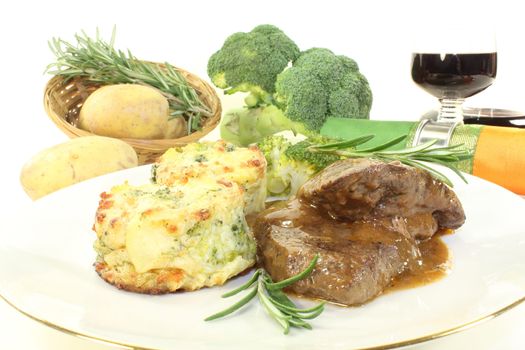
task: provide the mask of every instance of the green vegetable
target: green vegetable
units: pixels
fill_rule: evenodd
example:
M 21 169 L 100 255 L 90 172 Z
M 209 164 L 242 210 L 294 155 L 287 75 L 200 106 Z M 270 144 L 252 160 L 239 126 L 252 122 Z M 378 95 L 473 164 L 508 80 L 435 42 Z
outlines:
M 309 147 L 315 144 L 321 144 L 334 141 L 319 136 L 295 143 L 280 135 L 275 135 L 266 138 L 259 142 L 258 146 L 265 156 L 267 163 L 267 187 L 268 195 L 273 196 L 282 196 L 287 197 L 295 194 L 304 183 L 318 172 L 330 164 L 342 158 L 337 155 L 315 152 L 311 151 Z
M 114 48 L 115 34 L 115 28 L 109 43 L 100 38 L 98 31 L 94 40 L 85 33 L 75 35 L 76 46 L 59 38 L 54 38 L 49 42 L 49 46 L 56 58 L 56 62 L 49 64 L 46 69 L 49 74 L 60 75 L 67 79 L 81 76 L 94 83 L 105 84 L 115 84 L 128 83 L 148 85 L 158 89 L 168 100 L 170 108 L 170 116 L 174 118 L 183 115 L 189 126 L 188 133 L 200 129 L 202 117 L 208 117 L 212 115 L 211 111 L 200 99 L 196 90 L 188 84 L 183 75 L 174 67 L 166 62 L 162 68 L 159 64 L 138 60 L 129 50 L 125 52 Z
M 288 334 L 291 327 L 296 327 L 312 329 L 311 325 L 304 320 L 315 318 L 323 312 L 325 303 L 321 303 L 313 307 L 305 309 L 298 308 L 285 294 L 282 289 L 310 275 L 316 265 L 319 255 L 316 255 L 312 260 L 307 268 L 302 272 L 285 280 L 278 282 L 273 282 L 269 274 L 262 268 L 256 270 L 252 276 L 246 283 L 222 296 L 224 298 L 230 297 L 250 288 L 252 288 L 250 292 L 229 308 L 210 316 L 204 320 L 209 321 L 224 317 L 238 310 L 247 304 L 257 295 L 266 312 L 284 329 L 284 334 Z
M 368 118 L 372 102 L 372 94 L 366 78 L 361 74 L 355 61 L 345 56 L 338 56 L 328 49 L 314 48 L 300 53 L 295 43 L 276 27 L 262 24 L 249 33 L 236 33 L 228 38 L 221 49 L 210 57 L 208 65 L 208 73 L 213 83 L 228 94 L 240 91 L 251 93 L 245 98 L 245 109 L 226 113 L 221 130 L 221 135 L 225 140 L 246 146 L 250 143 L 257 142 L 266 136 L 284 130 L 290 130 L 308 135 L 317 134 L 328 117 Z
M 319 131 L 328 117 L 368 118 L 372 102 L 372 96 L 370 88 L 366 79 L 359 71 L 356 63 L 350 58 L 333 54 L 329 49 L 313 48 L 302 53 L 293 66 L 282 73 L 277 77 L 275 99 L 277 104 L 284 112 L 287 117 L 293 121 L 303 122 L 309 130 Z
M 225 93 L 230 94 L 240 91 L 252 93 L 250 105 L 257 105 L 257 100 L 267 101 L 271 98 L 270 94 L 275 91 L 275 82 L 278 74 L 282 72 L 288 64 L 296 59 L 299 55 L 300 51 L 296 44 L 277 27 L 270 25 L 259 25 L 250 32 L 246 33 L 241 32 L 235 33 L 228 37 L 220 50 L 214 53 L 210 58 L 208 64 L 208 74 L 213 83 L 218 87 L 225 90 Z

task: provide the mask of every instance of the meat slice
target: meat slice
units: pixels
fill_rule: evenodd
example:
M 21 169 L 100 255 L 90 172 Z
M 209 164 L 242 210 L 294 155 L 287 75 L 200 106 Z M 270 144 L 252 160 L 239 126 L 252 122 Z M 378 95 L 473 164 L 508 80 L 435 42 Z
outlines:
M 319 215 L 319 211 L 300 203 L 297 199 L 270 207 L 256 218 L 253 228 L 258 248 L 258 259 L 274 280 L 279 281 L 295 275 L 305 269 L 317 253 L 320 257 L 314 270 L 309 277 L 293 284 L 288 290 L 303 295 L 348 305 L 362 304 L 380 294 L 393 278 L 408 268 L 417 268 L 419 252 L 416 242 L 403 225 L 404 220 L 391 222 L 385 219 L 376 221 L 360 221 L 349 223 L 341 222 Z
M 337 219 L 356 220 L 370 217 L 374 218 L 399 216 L 407 218 L 422 213 L 431 213 L 437 221 L 438 227 L 454 229 L 459 227 L 465 222 L 465 215 L 460 202 L 453 191 L 444 184 L 434 178 L 427 172 L 417 168 L 406 166 L 398 162 L 387 163 L 366 159 L 348 159 L 335 162 L 303 185 L 298 195 L 301 200 Z
M 315 268 L 310 276 L 287 287 L 295 293 L 348 305 L 361 304 L 377 296 L 401 273 L 419 271 L 423 263 L 418 241 L 432 237 L 439 228 L 457 228 L 463 224 L 465 217 L 461 204 L 452 190 L 430 176 L 427 172 L 397 163 L 384 163 L 365 159 L 340 161 L 330 166 L 302 186 L 297 198 L 271 206 L 256 217 L 252 225 L 258 248 L 257 255 L 260 263 L 277 282 L 303 271 L 317 253 L 320 257 Z

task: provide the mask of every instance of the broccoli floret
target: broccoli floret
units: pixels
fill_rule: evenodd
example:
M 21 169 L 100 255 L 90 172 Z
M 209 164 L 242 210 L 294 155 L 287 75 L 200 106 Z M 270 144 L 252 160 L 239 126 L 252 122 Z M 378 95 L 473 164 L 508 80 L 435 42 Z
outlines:
M 221 49 L 211 56 L 208 63 L 208 74 L 212 82 L 218 87 L 225 90 L 228 95 L 238 91 L 250 92 L 260 101 L 269 102 L 272 94 L 275 90 L 275 83 L 277 75 L 299 56 L 300 51 L 296 44 L 278 28 L 272 25 L 261 25 L 246 33 L 242 32 L 236 33 L 227 38 Z
M 310 136 L 318 133 L 328 117 L 368 118 L 372 102 L 372 94 L 366 78 L 360 73 L 357 63 L 349 57 L 338 55 L 327 49 L 315 48 L 300 52 L 296 44 L 279 29 L 271 25 L 261 25 L 247 33 L 235 33 L 228 38 L 221 49 L 212 55 L 208 63 L 208 73 L 213 83 L 228 94 L 240 91 L 251 93 L 245 98 L 245 108 L 227 112 L 221 123 L 221 136 L 226 140 L 239 145 L 246 145 L 259 141 L 264 137 L 281 131 L 288 130 Z
M 340 159 L 340 157 L 332 154 L 310 152 L 308 148 L 312 143 L 321 144 L 334 141 L 326 138 L 307 139 L 296 143 L 280 135 L 273 135 L 263 139 L 258 145 L 265 156 L 267 163 L 267 190 L 269 196 L 288 197 L 296 194 L 299 189 L 303 184 L 317 173 L 330 164 Z
M 276 83 L 276 92 L 274 96 L 276 103 L 284 112 L 286 117 L 294 121 L 303 122 L 310 130 L 318 131 L 324 123 L 328 117 L 368 118 L 372 102 L 372 94 L 367 80 L 358 70 L 357 64 L 350 58 L 333 54 L 329 49 L 313 48 L 302 53 L 293 66 L 278 75 Z
M 269 196 L 287 197 L 294 194 L 302 184 L 315 174 L 315 169 L 308 164 L 295 161 L 287 157 L 285 151 L 293 144 L 282 136 L 275 135 L 263 139 L 258 145 L 265 156 L 267 163 L 267 171 L 266 175 L 267 179 L 267 192 Z M 292 182 L 294 188 L 292 192 Z
M 288 158 L 296 161 L 308 163 L 310 165 L 314 168 L 316 172 L 320 171 L 325 168 L 329 165 L 336 161 L 340 159 L 340 157 L 336 155 L 332 154 L 316 152 L 312 152 L 308 150 L 308 147 L 312 146 L 312 144 L 325 144 L 328 142 L 334 142 L 328 139 L 319 137 L 315 142 L 310 138 L 292 145 L 286 149 L 285 154 Z
M 328 49 L 322 48 L 311 48 L 301 53 L 299 57 L 295 62 L 294 67 L 311 72 L 315 77 L 327 90 L 331 90 L 335 86 L 336 86 L 343 75 L 346 74 L 347 68 L 340 56 L 336 56 L 333 52 Z
M 289 68 L 277 77 L 276 87 L 275 102 L 289 119 L 304 123 L 307 128 L 313 130 L 319 130 L 325 121 L 328 109 L 327 100 L 328 96 L 324 87 L 316 76 L 312 74 L 305 74 L 305 71 L 293 68 Z
M 372 101 L 372 94 L 366 78 L 360 73 L 357 70 L 355 73 L 346 75 L 341 79 L 340 86 L 332 91 L 328 100 L 329 112 L 329 116 L 338 117 L 348 117 L 360 119 L 368 119 Z

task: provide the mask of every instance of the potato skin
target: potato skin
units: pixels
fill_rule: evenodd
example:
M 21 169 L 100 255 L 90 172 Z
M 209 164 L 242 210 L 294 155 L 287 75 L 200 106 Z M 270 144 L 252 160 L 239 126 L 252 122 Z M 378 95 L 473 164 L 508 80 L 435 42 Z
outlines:
M 174 139 L 185 136 L 187 132 L 188 125 L 186 121 L 183 117 L 176 117 L 178 118 L 173 118 L 169 120 L 168 119 L 167 128 L 165 132 L 165 138 L 168 139 Z
M 87 136 L 73 139 L 44 150 L 35 155 L 23 166 L 20 176 L 21 183 L 26 193 L 34 200 L 62 188 L 85 180 L 94 177 L 116 171 L 137 166 L 138 161 L 136 152 L 131 146 L 121 140 L 99 136 Z
M 151 87 L 134 84 L 117 84 L 104 86 L 98 89 L 87 98 L 80 112 L 78 126 L 83 129 L 97 135 L 121 138 L 154 139 L 162 139 L 175 136 L 167 135 L 169 127 L 169 105 L 167 99 L 158 91 Z

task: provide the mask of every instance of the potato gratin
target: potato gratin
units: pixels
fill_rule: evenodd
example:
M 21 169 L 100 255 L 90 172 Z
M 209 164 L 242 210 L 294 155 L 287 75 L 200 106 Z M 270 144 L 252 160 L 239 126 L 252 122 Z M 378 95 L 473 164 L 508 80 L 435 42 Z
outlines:
M 159 182 L 159 174 L 167 175 L 162 181 L 170 185 L 156 183 L 134 186 L 127 183 L 113 187 L 109 192 L 102 193 L 93 228 L 97 235 L 94 247 L 98 254 L 95 266 L 97 272 L 103 279 L 119 288 L 136 292 L 155 294 L 172 292 L 179 289 L 193 290 L 207 286 L 220 285 L 230 278 L 247 269 L 255 263 L 255 243 L 245 219 L 247 205 L 253 210 L 264 204 L 265 182 L 265 160 L 257 149 L 238 148 L 222 142 L 201 144 L 194 144 L 168 151 L 154 168 Z M 233 169 L 224 173 L 224 169 Z
M 243 190 L 246 209 L 247 214 L 260 211 L 265 208 L 266 192 L 266 161 L 264 156 L 257 147 L 242 148 L 222 141 L 213 142 L 192 143 L 182 147 L 171 148 L 160 157 L 158 162 L 152 167 L 152 178 L 154 182 L 170 186 L 176 184 L 185 184 L 205 178 L 212 177 L 237 183 Z

